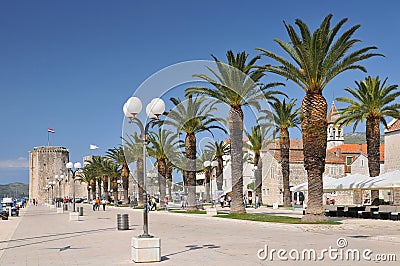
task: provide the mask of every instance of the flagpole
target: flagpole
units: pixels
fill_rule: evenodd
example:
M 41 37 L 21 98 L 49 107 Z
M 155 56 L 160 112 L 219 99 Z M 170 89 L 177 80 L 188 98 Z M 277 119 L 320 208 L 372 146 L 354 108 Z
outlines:
M 48 147 L 50 143 L 49 138 L 49 130 L 48 132 L 48 136 L 47 140 L 48 139 L 47 145 Z

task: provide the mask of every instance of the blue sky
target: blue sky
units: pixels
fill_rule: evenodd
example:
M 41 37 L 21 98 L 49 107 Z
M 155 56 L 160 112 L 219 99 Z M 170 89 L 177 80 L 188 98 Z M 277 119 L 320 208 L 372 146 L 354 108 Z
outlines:
M 258 54 L 253 48 L 260 47 L 284 55 L 272 39 L 277 38 L 288 40 L 282 21 L 292 24 L 296 18 L 301 18 L 313 29 L 318 26 L 323 18 L 330 13 L 334 13 L 333 24 L 345 17 L 349 18 L 343 29 L 347 29 L 356 24 L 363 25 L 354 36 L 363 41 L 357 47 L 374 45 L 387 57 L 371 59 L 362 63 L 367 67 L 369 76 L 389 77 L 388 84 L 399 84 L 398 68 L 400 59 L 398 55 L 399 34 L 398 1 L 385 1 L 378 4 L 373 1 L 202 1 L 41 1 L 0 1 L 0 91 L 0 123 L 1 127 L 0 150 L 0 184 L 16 181 L 28 182 L 28 153 L 33 147 L 47 144 L 47 127 L 55 128 L 56 133 L 51 135 L 51 145 L 59 145 L 70 149 L 71 161 L 77 161 L 89 153 L 89 143 L 100 147 L 94 154 L 103 154 L 106 150 L 119 144 L 123 120 L 122 106 L 140 84 L 154 73 L 170 65 L 190 60 L 209 60 L 211 53 L 223 60 L 227 50 L 246 51 L 253 55 Z M 366 74 L 355 71 L 340 75 L 327 87 L 324 95 L 329 103 L 335 98 L 343 95 L 343 89 L 354 85 L 354 81 L 365 78 Z M 304 93 L 290 82 L 286 87 L 286 92 L 293 98 L 303 99 Z M 268 81 L 276 81 L 278 77 L 267 77 Z M 149 91 L 149 97 L 158 97 Z

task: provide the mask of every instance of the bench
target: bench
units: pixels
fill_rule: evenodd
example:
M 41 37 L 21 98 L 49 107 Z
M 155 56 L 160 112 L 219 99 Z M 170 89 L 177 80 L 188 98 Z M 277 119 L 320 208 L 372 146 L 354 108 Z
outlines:
M 374 212 L 378 212 L 379 211 L 379 207 L 375 206 L 366 206 L 366 207 L 365 211 L 361 211 L 361 217 L 360 215 L 360 211 L 359 213 L 359 217 L 363 218 L 368 219 L 372 218 Z
M 383 206 L 379 206 L 379 211 L 374 211 L 372 214 L 372 218 L 377 219 L 389 220 L 391 217 L 391 213 L 395 213 L 397 208 L 396 206 L 382 205 Z

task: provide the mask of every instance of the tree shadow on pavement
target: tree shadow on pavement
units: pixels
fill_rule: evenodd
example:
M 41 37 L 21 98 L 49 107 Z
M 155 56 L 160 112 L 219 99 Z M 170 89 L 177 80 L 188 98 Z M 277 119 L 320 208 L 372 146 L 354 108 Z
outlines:
M 179 254 L 185 253 L 191 251 L 201 249 L 217 249 L 221 247 L 213 244 L 205 244 L 203 245 L 189 245 L 185 246 L 187 249 L 173 253 L 164 255 L 162 258 L 162 260 L 167 260 L 169 259 L 168 256 L 173 256 Z

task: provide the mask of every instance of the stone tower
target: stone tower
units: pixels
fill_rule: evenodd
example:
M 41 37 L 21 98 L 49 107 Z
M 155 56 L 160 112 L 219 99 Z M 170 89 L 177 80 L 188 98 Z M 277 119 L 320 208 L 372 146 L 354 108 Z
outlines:
M 327 135 L 328 133 L 327 140 L 327 149 L 330 149 L 337 146 L 344 144 L 344 137 L 343 128 L 338 126 L 334 126 L 334 122 L 339 118 L 339 114 L 335 105 L 332 101 L 332 105 L 327 118 L 328 126 Z
M 38 200 L 39 204 L 47 202 L 50 193 L 51 198 L 51 189 L 47 190 L 45 188 L 49 181 L 54 181 L 54 176 L 63 174 L 65 176 L 69 175 L 67 174 L 66 164 L 69 160 L 69 150 L 63 147 L 51 146 L 42 146 L 38 147 L 34 147 L 33 151 L 30 151 L 29 157 L 30 159 L 29 169 L 30 173 L 29 186 L 29 196 L 31 200 L 34 199 Z M 60 189 L 57 182 L 53 187 L 53 196 L 58 197 L 58 192 L 65 193 L 67 182 L 66 184 L 67 178 L 61 184 Z

